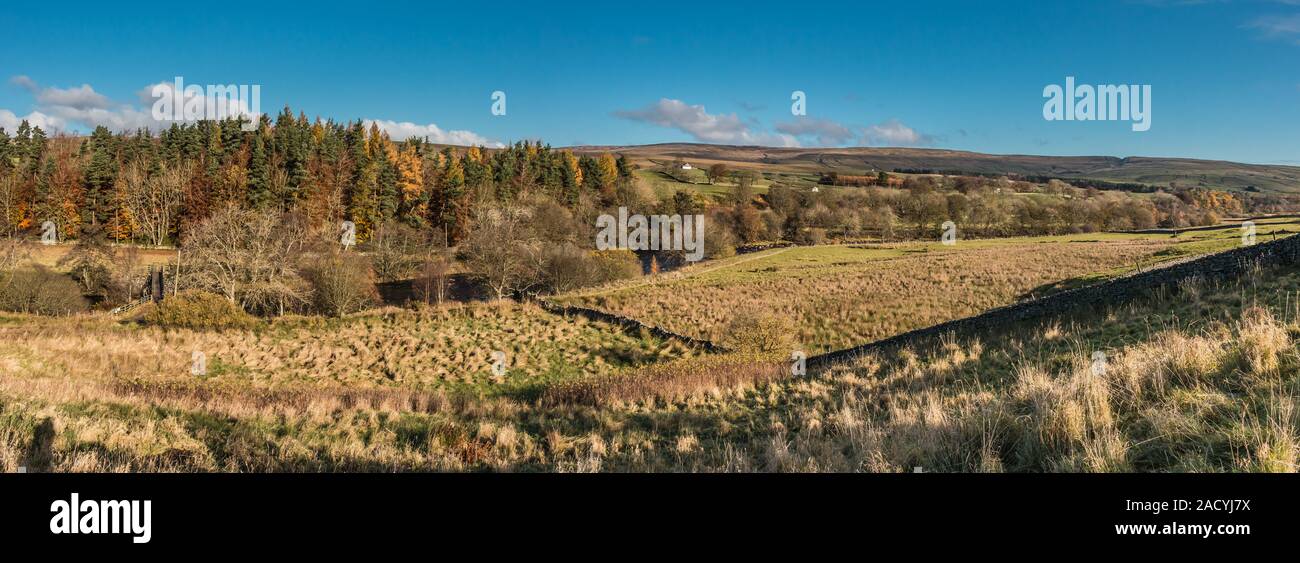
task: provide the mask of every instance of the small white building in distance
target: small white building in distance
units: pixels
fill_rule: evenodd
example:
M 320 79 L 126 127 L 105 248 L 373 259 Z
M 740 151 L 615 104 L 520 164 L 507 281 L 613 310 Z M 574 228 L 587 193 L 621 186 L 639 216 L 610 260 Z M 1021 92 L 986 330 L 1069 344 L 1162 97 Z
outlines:
M 683 163 L 681 167 L 682 170 L 691 170 L 694 168 L 688 163 Z

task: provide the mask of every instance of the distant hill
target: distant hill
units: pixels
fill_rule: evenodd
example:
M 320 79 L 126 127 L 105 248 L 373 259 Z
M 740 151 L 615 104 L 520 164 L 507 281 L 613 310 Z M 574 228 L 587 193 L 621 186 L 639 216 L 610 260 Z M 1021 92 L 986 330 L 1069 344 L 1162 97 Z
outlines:
M 909 148 L 783 148 L 682 143 L 636 146 L 572 146 L 573 151 L 584 153 L 617 152 L 641 164 L 680 158 L 698 167 L 720 162 L 739 168 L 751 168 L 771 172 L 795 172 L 812 173 L 833 171 L 858 174 L 876 170 L 893 171 L 901 169 L 986 174 L 1012 174 L 1087 179 L 1166 186 L 1175 181 L 1180 186 L 1242 191 L 1246 190 L 1279 193 L 1300 193 L 1300 166 L 1246 164 L 1225 161 L 1148 157 L 996 155 L 954 150 Z

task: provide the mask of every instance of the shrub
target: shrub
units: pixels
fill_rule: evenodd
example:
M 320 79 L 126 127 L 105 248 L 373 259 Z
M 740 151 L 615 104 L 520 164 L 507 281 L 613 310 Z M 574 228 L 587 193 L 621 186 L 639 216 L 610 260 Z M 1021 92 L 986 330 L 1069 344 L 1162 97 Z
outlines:
M 368 259 L 360 254 L 334 252 L 316 259 L 306 270 L 306 277 L 313 288 L 315 309 L 323 314 L 337 317 L 365 309 L 379 301 L 374 274 Z
M 81 293 L 81 286 L 69 277 L 49 270 L 38 265 L 31 269 L 21 269 L 0 273 L 0 308 L 6 311 L 50 315 L 61 315 L 84 311 L 87 307 L 87 302 Z
M 784 353 L 792 350 L 794 327 L 788 319 L 752 312 L 744 312 L 733 318 L 724 329 L 724 341 L 727 347 L 737 351 L 766 354 Z
M 823 228 L 817 228 L 815 227 L 804 230 L 799 233 L 797 243 L 805 245 L 820 245 L 825 243 L 827 238 L 827 230 Z
M 588 259 L 586 251 L 574 245 L 566 243 L 559 245 L 546 247 L 543 251 L 544 255 L 540 273 L 540 278 L 545 290 L 554 293 L 560 293 L 588 285 L 592 276 L 591 266 L 593 266 Z
M 641 262 L 637 255 L 630 250 L 618 249 L 619 250 L 595 251 L 589 255 L 593 277 L 590 283 L 596 285 L 640 276 L 642 272 Z
M 704 257 L 710 259 L 720 259 L 735 255 L 736 237 L 726 224 L 726 217 L 718 214 L 706 217 L 704 229 Z
M 632 251 L 624 249 L 603 251 L 588 251 L 569 243 L 545 247 L 538 276 L 544 290 L 554 293 L 560 293 L 576 289 L 639 276 L 642 270 L 640 259 Z
M 373 269 L 377 278 L 383 282 L 409 279 L 417 276 L 423 265 L 425 252 L 430 245 L 427 237 L 422 231 L 394 221 L 389 221 L 379 226 L 370 239 L 360 248 L 370 254 Z
M 199 290 L 185 290 L 154 305 L 144 314 L 143 319 L 145 323 L 170 328 L 184 328 L 201 330 L 212 329 L 247 329 L 255 325 L 257 321 L 240 307 L 220 295 Z

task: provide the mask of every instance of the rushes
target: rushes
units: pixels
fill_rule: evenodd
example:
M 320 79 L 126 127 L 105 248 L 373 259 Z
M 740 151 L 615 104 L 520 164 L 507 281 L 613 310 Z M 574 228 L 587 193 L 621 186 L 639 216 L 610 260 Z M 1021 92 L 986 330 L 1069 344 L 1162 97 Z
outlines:
M 1279 369 L 1283 355 L 1289 352 L 1294 354 L 1287 328 L 1277 322 L 1268 310 L 1258 307 L 1251 307 L 1243 312 L 1241 320 L 1238 324 L 1238 348 L 1240 357 L 1245 369 L 1249 374 L 1263 378 L 1272 379 L 1280 375 Z
M 703 357 L 690 361 L 680 361 L 655 364 L 624 373 L 573 380 L 548 387 L 543 394 L 541 401 L 545 406 L 574 405 L 606 406 L 623 402 L 631 402 L 653 399 L 672 402 L 709 389 L 724 389 L 744 385 L 759 385 L 779 380 L 790 374 L 788 368 L 782 364 L 774 362 L 768 357 L 749 355 Z

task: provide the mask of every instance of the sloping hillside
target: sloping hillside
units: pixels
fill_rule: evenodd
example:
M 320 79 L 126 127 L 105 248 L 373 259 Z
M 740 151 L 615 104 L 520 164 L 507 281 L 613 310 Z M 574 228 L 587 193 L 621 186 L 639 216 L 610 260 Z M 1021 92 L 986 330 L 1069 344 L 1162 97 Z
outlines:
M 826 172 L 861 173 L 874 170 L 916 169 L 987 174 L 1013 174 L 1088 179 L 1167 186 L 1173 181 L 1182 186 L 1235 190 L 1255 189 L 1263 192 L 1300 193 L 1300 166 L 1247 164 L 1223 161 L 1149 157 L 996 155 L 954 150 L 909 148 L 784 148 L 674 143 L 637 146 L 594 146 L 574 147 L 575 151 L 588 153 L 611 152 L 621 153 L 642 164 L 679 158 L 703 166 L 719 162 L 742 168 L 751 168 L 774 172 Z
M 749 391 L 710 391 L 651 410 L 654 430 L 665 442 L 651 454 L 602 455 L 605 468 L 750 471 L 953 471 L 1295 472 L 1300 466 L 1300 353 L 1296 352 L 1300 329 L 1300 267 L 1256 259 L 1228 278 L 1188 277 L 1177 283 L 1116 297 L 1108 304 L 1077 308 L 1019 322 L 1003 323 L 982 332 L 948 332 L 915 339 L 903 347 L 870 351 L 799 378 L 759 386 Z

